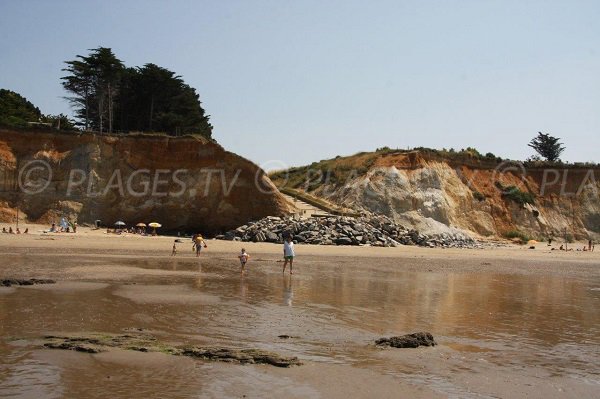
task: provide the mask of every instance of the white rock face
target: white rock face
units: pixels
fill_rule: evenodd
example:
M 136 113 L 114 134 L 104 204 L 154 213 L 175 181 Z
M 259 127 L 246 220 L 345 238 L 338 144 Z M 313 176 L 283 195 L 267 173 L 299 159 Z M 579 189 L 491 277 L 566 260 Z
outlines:
M 508 173 L 497 173 L 492 170 L 477 170 L 460 167 L 453 168 L 447 162 L 427 161 L 415 168 L 380 167 L 372 168 L 366 175 L 355 177 L 342 185 L 321 187 L 317 193 L 336 203 L 358 210 L 387 215 L 396 222 L 431 236 L 467 234 L 473 237 L 482 236 L 500 236 L 515 230 L 541 238 L 559 235 L 565 228 L 577 238 L 584 239 L 588 237 L 600 239 L 600 182 L 591 180 L 569 196 L 558 193 L 539 195 L 539 176 L 529 176 L 525 179 Z M 515 186 L 524 192 L 531 191 L 535 196 L 535 204 L 520 204 L 505 198 L 495 185 L 499 180 L 506 186 Z

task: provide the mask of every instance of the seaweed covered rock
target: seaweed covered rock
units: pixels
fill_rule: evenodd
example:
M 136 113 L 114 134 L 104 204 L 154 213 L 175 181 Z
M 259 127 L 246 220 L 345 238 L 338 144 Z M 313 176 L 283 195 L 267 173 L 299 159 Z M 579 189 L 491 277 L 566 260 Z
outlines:
M 400 336 L 396 336 L 388 338 L 381 338 L 376 341 L 376 345 L 384 347 L 405 348 L 416 348 L 420 346 L 434 346 L 437 344 L 434 339 L 431 333 L 425 332 L 417 332 Z
M 28 286 L 38 284 L 54 284 L 56 281 L 49 279 L 39 279 L 35 278 L 27 279 L 17 279 L 10 278 L 6 279 L 0 279 L 0 286 L 8 287 L 15 286 Z
M 73 335 L 50 335 L 43 337 L 43 347 L 49 349 L 60 349 L 95 354 L 115 348 L 140 352 L 158 352 L 178 356 L 184 356 L 211 361 L 232 362 L 243 364 L 266 364 L 278 367 L 288 367 L 302 364 L 297 357 L 287 357 L 274 353 L 258 349 L 251 348 L 243 349 L 214 346 L 174 346 L 160 341 L 151 335 L 140 332 L 132 332 L 124 334 L 107 334 L 93 333 Z

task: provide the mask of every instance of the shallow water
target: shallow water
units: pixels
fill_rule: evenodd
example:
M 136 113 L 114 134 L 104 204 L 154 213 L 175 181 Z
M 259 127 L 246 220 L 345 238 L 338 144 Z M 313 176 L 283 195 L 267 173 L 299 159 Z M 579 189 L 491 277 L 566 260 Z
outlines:
M 241 377 L 227 374 L 241 366 L 213 364 L 155 354 L 93 355 L 39 349 L 38 337 L 53 332 L 95 332 L 120 333 L 129 328 L 143 328 L 164 339 L 178 343 L 205 343 L 247 348 L 261 348 L 299 357 L 303 360 L 368 368 L 409 379 L 449 396 L 469 397 L 472 393 L 452 378 L 455 373 L 475 373 L 481 370 L 514 371 L 537 378 L 564 377 L 600 388 L 600 279 L 582 280 L 554 276 L 405 272 L 378 268 L 376 264 L 348 265 L 335 259 L 324 262 L 314 261 L 295 275 L 281 275 L 280 265 L 257 258 L 243 278 L 226 260 L 216 258 L 199 264 L 195 259 L 80 259 L 79 264 L 56 265 L 56 260 L 25 256 L 8 256 L 11 266 L 34 276 L 52 277 L 60 281 L 55 285 L 0 289 L 0 397 L 165 397 L 171 395 L 182 397 L 221 396 L 217 379 Z M 414 354 L 427 356 L 426 352 L 413 352 L 406 358 L 396 350 L 382 351 L 373 346 L 374 338 L 429 330 L 439 342 L 444 359 L 416 372 Z M 296 396 L 313 396 L 310 387 L 287 384 L 282 392 Z M 258 377 L 239 380 L 250 393 L 257 385 Z M 275 387 L 280 381 L 261 374 L 262 383 Z M 245 373 L 255 373 L 254 369 L 246 368 Z M 483 392 L 472 397 L 487 397 Z M 285 333 L 290 339 L 277 338 Z

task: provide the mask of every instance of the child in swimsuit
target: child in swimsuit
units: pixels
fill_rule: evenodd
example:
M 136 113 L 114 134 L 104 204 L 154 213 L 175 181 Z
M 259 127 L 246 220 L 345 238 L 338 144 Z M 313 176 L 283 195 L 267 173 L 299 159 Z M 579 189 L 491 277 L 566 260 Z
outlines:
M 243 274 L 245 270 L 245 266 L 250 256 L 247 254 L 244 248 L 243 247 L 240 254 L 238 257 L 240 261 L 241 267 L 241 274 Z

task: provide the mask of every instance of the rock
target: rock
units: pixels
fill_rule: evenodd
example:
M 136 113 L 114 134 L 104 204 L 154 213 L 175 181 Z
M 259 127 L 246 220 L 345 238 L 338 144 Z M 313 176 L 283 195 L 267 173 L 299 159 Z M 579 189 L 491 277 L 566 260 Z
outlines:
M 265 241 L 274 243 L 279 242 L 279 237 L 276 233 L 272 232 L 267 232 L 265 235 Z
M 353 244 L 353 240 L 352 239 L 348 237 L 342 236 L 343 237 L 338 237 L 335 241 L 336 245 L 351 245 Z
M 306 220 L 295 220 L 291 218 L 278 218 L 268 217 L 248 223 L 236 229 L 236 240 L 262 242 L 281 243 L 285 237 L 292 236 L 295 243 L 301 243 L 317 245 L 368 245 L 380 247 L 394 247 L 400 245 L 418 245 L 426 247 L 474 247 L 475 243 L 472 239 L 466 240 L 461 236 L 444 235 L 429 237 L 413 229 L 409 230 L 395 223 L 388 217 L 371 215 L 367 217 L 352 218 L 339 216 Z M 224 239 L 221 235 L 217 239 Z
M 0 279 L 0 285 L 7 287 L 14 286 L 12 285 L 19 286 L 28 286 L 36 284 L 53 284 L 57 282 L 55 280 L 47 279 L 40 279 L 33 278 L 29 279 Z
M 232 230 L 227 232 L 226 232 L 224 236 L 225 236 L 225 240 L 233 241 L 236 236 L 236 231 Z
M 398 336 L 387 338 L 381 338 L 375 341 L 376 345 L 381 346 L 389 346 L 397 348 L 416 348 L 420 346 L 435 346 L 436 343 L 431 333 L 425 332 L 418 332 L 416 333 L 409 334 L 402 336 Z
M 234 361 L 243 364 L 269 364 L 278 367 L 289 367 L 293 365 L 301 365 L 301 362 L 295 357 L 285 357 L 269 352 L 256 349 L 246 349 L 238 350 L 230 348 L 197 348 L 186 348 L 182 350 L 181 355 L 190 357 L 228 362 Z
M 267 364 L 279 367 L 288 367 L 302 364 L 297 357 L 287 357 L 259 349 L 243 349 L 220 347 L 175 347 L 163 342 L 159 342 L 156 338 L 150 335 L 138 332 L 129 332 L 125 334 L 97 334 L 99 333 L 68 336 L 44 336 L 43 347 L 49 349 L 71 350 L 93 354 L 103 352 L 113 348 L 143 352 L 160 352 L 177 356 L 185 356 L 207 360 L 227 362 L 234 362 L 244 364 Z

